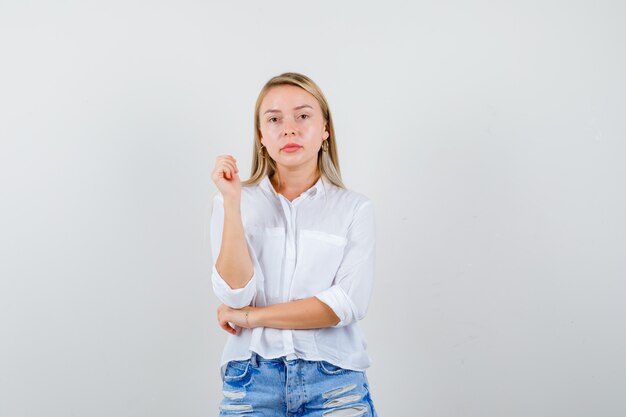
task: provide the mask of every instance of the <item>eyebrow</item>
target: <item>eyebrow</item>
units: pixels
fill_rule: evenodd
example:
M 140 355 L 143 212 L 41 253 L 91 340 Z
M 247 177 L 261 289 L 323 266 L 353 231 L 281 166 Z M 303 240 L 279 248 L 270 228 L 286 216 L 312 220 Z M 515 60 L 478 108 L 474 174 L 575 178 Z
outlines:
M 308 107 L 309 108 L 313 109 L 312 106 L 306 104 L 304 105 L 298 106 L 293 109 L 293 110 L 297 110 Z M 265 110 L 264 114 L 270 113 L 281 112 L 280 110 L 276 109 L 270 109 L 266 111 Z

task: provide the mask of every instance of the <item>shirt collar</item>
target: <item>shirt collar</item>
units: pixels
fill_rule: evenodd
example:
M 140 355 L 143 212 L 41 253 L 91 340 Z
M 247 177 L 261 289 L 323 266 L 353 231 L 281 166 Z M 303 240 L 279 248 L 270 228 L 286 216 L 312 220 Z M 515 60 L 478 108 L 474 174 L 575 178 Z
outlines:
M 306 196 L 312 199 L 316 198 L 325 194 L 326 186 L 323 175 L 322 174 L 314 185 L 304 192 L 303 192 L 301 196 Z M 277 197 L 278 195 L 270 181 L 269 176 L 265 175 L 263 179 L 261 180 L 260 185 L 263 189 L 267 191 L 273 195 Z

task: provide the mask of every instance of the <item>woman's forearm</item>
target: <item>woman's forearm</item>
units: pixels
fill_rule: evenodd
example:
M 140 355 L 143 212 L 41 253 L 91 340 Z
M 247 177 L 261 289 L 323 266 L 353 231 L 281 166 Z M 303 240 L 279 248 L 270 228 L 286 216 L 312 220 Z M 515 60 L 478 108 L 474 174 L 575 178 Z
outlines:
M 236 334 L 236 329 L 231 326 L 246 328 L 266 327 L 270 328 L 299 330 L 332 327 L 339 323 L 340 319 L 330 307 L 315 297 L 272 305 L 264 307 L 257 307 L 249 306 L 239 309 L 234 309 L 222 303 L 218 308 L 218 321 L 221 328 L 232 334 Z
M 216 261 L 216 269 L 220 275 L 232 289 L 243 288 L 249 281 L 253 275 L 253 266 L 246 242 L 243 225 L 241 217 L 240 202 L 240 198 L 232 198 L 224 197 L 224 223 L 222 235 L 222 241 L 219 255 Z
M 330 307 L 315 297 L 272 305 L 265 307 L 257 307 L 249 312 L 249 321 L 252 327 L 267 327 L 281 329 L 309 329 L 331 327 L 338 323 L 339 319 Z

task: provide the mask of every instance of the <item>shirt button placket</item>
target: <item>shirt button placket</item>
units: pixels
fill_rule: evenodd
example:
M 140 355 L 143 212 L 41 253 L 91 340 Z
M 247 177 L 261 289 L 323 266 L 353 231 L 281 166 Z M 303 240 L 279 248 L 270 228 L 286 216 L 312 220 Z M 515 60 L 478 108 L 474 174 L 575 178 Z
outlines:
M 284 197 L 282 195 L 281 200 L 286 220 L 287 232 L 286 241 L 285 266 L 283 284 L 283 288 L 281 288 L 281 298 L 284 303 L 290 301 L 290 289 L 294 271 L 296 258 L 295 253 L 296 249 L 295 234 L 296 227 L 294 222 L 295 218 L 296 210 L 295 206 Z M 287 352 L 293 352 L 294 350 L 293 335 L 291 330 L 282 330 L 284 347 Z

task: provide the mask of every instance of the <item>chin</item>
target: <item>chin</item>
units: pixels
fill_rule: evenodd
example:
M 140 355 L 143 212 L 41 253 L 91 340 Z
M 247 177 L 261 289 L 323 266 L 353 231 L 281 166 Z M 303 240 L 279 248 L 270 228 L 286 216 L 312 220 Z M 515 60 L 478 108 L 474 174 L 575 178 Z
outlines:
M 277 159 L 275 159 L 276 162 L 286 166 L 297 166 L 307 162 L 306 156 L 302 155 L 282 155 Z

